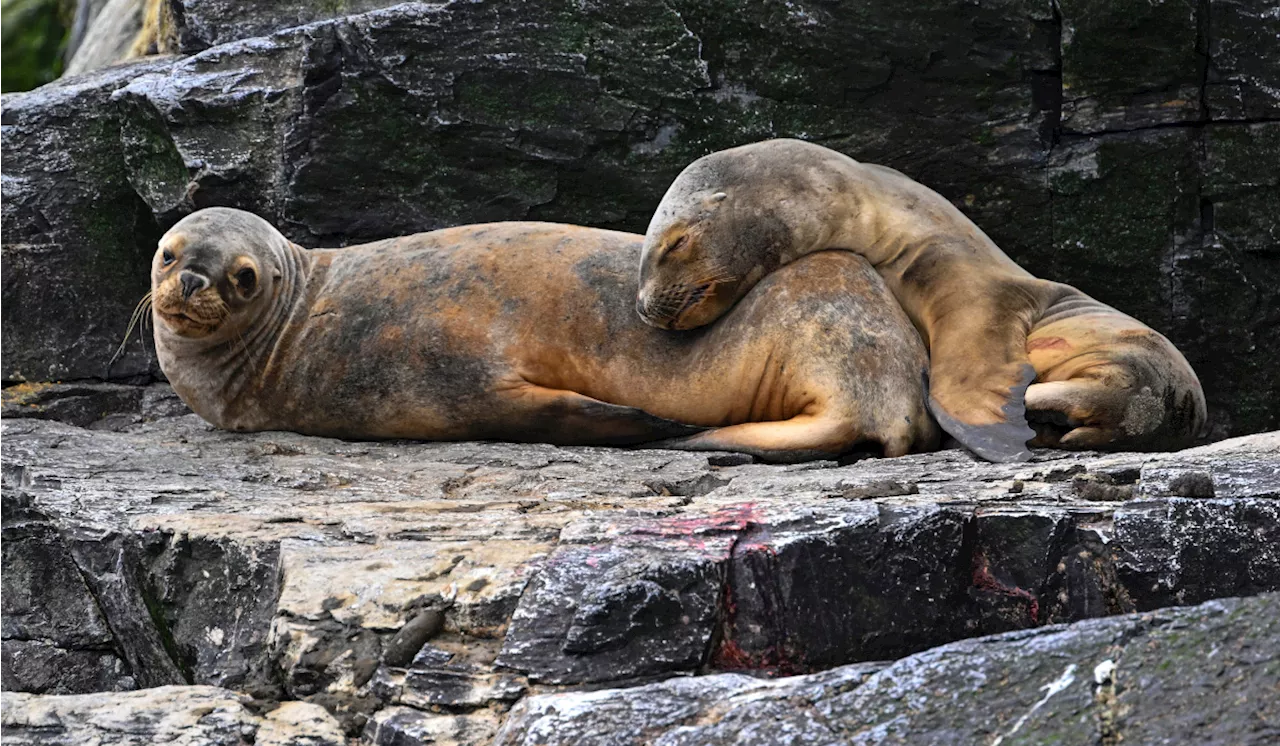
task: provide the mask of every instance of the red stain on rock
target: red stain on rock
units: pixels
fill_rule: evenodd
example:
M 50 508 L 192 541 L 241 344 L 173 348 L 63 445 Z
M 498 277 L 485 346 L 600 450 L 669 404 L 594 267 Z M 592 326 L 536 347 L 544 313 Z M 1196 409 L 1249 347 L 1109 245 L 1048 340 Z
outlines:
M 707 539 L 721 538 L 743 532 L 751 525 L 758 522 L 758 512 L 755 503 L 744 503 L 727 507 L 705 514 L 667 518 L 644 524 L 633 529 L 627 541 L 649 542 L 649 537 L 660 537 L 667 540 L 674 540 L 696 550 L 707 550 Z
M 810 668 L 789 658 L 780 645 L 757 653 L 751 653 L 744 650 L 734 640 L 726 639 L 720 643 L 712 660 L 712 666 L 719 670 L 731 671 L 740 670 L 762 671 L 774 676 L 789 676 L 812 672 Z
M 1039 607 L 1038 598 L 1031 592 L 1016 586 L 1006 585 L 995 578 L 984 555 L 980 552 L 974 554 L 973 569 L 973 587 L 1007 596 L 1021 598 L 1027 600 L 1030 620 L 1035 624 L 1039 624 Z

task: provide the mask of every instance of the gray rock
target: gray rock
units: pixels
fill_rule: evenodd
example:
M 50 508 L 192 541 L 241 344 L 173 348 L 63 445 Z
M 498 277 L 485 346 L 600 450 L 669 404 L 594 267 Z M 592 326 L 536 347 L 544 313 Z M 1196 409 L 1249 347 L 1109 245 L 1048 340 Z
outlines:
M 144 15 L 146 4 L 145 0 L 110 0 L 98 10 L 93 19 L 84 21 L 87 27 L 82 40 L 74 49 L 68 48 L 68 61 L 63 74 L 67 76 L 77 75 L 102 68 L 126 59 L 143 27 Z M 80 2 L 79 11 L 90 11 L 83 6 L 101 5 L 101 2 Z M 77 17 L 76 24 L 82 23 L 82 19 Z
M 353 443 L 280 433 L 236 434 L 214 430 L 192 415 L 143 417 L 134 411 L 114 429 L 78 427 L 46 419 L 5 419 L 5 655 L 75 661 L 63 671 L 5 677 L 6 689 L 62 691 L 183 683 L 229 686 L 265 699 L 309 700 L 330 708 L 351 731 L 369 727 L 370 717 L 387 705 L 458 710 L 507 706 L 530 686 L 635 681 L 716 670 L 800 673 L 856 662 L 901 657 L 961 638 L 1280 588 L 1274 531 L 1280 435 L 1254 436 L 1173 454 L 1073 454 L 1043 450 L 1026 464 L 986 464 L 961 451 L 836 464 L 713 466 L 706 455 L 664 451 L 463 443 Z
M 409 707 L 393 706 L 381 710 L 371 719 L 363 732 L 364 740 L 374 746 L 470 746 L 489 743 L 497 731 L 502 718 L 491 710 L 482 710 L 466 715 L 429 714 Z
M 533 696 L 516 705 L 495 740 L 495 745 L 588 743 L 615 746 L 627 744 L 851 744 L 1052 743 L 1073 744 L 1138 743 L 1269 744 L 1280 738 L 1280 701 L 1273 695 L 1280 680 L 1280 595 L 1270 594 L 1255 598 L 1215 601 L 1196 607 L 1082 622 L 953 643 L 899 660 L 878 670 L 860 664 L 812 675 L 766 681 L 733 674 L 674 679 L 636 688 Z
M 79 746 L 150 746 L 159 742 L 179 746 L 343 746 L 347 743 L 333 718 L 318 706 L 297 702 L 286 703 L 260 717 L 246 707 L 247 698 L 226 690 L 204 686 L 169 686 L 133 692 L 66 696 L 42 696 L 5 692 L 3 696 L 3 733 L 7 743 Z

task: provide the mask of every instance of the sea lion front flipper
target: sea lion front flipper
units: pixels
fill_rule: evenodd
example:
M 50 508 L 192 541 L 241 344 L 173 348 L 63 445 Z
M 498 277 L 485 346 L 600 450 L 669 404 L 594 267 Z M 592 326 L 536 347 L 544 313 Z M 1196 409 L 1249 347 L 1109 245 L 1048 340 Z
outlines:
M 1036 372 L 1030 364 L 1024 364 L 1017 382 L 1009 389 L 1007 403 L 1000 409 L 1005 421 L 987 424 L 969 424 L 954 416 L 931 395 L 928 399 L 929 409 L 942 428 L 981 458 L 995 462 L 1025 461 L 1032 455 L 1026 444 L 1035 437 L 1036 433 L 1026 422 L 1024 397 L 1029 385 L 1035 380 Z
M 522 407 L 530 408 L 526 427 L 536 440 L 564 445 L 635 445 L 661 439 L 684 437 L 705 432 L 706 428 L 662 418 L 638 408 L 612 404 L 571 391 L 544 387 L 533 384 L 523 384 L 509 390 L 509 396 Z

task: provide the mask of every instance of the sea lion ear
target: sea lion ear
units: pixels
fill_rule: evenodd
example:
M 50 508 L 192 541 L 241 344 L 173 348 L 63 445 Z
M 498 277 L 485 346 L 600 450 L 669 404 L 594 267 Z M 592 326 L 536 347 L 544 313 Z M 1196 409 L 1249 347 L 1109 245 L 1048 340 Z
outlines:
M 725 192 L 721 191 L 703 197 L 701 201 L 701 210 L 705 213 L 709 213 L 719 208 L 728 196 Z

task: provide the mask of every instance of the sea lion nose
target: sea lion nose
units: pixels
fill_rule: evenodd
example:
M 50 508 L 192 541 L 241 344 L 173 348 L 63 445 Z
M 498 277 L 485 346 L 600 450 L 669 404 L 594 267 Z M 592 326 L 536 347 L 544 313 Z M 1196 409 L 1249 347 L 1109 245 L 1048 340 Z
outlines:
M 184 300 L 189 299 L 191 295 L 207 286 L 207 281 L 204 277 L 189 271 L 183 271 L 180 276 L 180 280 L 182 285 Z

